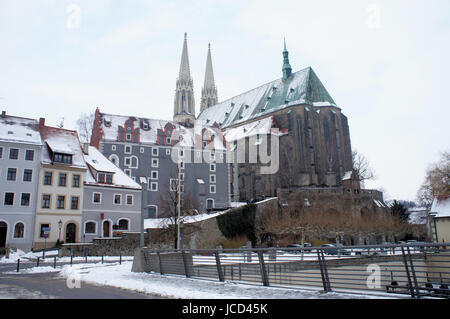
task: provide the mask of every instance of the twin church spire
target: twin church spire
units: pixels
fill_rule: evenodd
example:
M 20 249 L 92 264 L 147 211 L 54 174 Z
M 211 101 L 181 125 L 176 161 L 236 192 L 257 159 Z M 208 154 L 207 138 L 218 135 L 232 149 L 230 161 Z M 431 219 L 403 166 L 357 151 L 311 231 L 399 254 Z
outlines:
M 188 122 L 193 123 L 195 119 L 195 106 L 194 97 L 193 82 L 190 71 L 187 42 L 187 34 L 185 33 L 180 67 L 179 76 L 176 82 L 176 88 L 174 106 L 174 115 L 173 120 L 177 122 Z M 202 90 L 201 106 L 200 111 L 202 111 L 207 108 L 218 103 L 217 94 L 217 89 L 215 86 L 210 48 L 210 44 L 208 44 L 208 50 L 206 66 L 204 86 Z

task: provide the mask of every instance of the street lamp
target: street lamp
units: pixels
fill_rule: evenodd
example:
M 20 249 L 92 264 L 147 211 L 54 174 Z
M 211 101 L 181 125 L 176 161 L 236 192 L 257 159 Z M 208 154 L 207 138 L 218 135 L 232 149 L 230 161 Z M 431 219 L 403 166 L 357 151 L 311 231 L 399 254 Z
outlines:
M 140 224 L 141 222 L 140 231 L 140 246 L 142 249 L 145 245 L 144 234 L 144 213 L 146 210 L 147 200 L 146 202 L 147 188 L 147 178 L 141 176 L 140 179 L 140 183 L 142 188 L 141 195 L 141 213 Z
M 61 241 L 61 234 L 62 224 L 62 220 L 59 220 L 58 223 L 58 227 L 59 231 L 58 240 L 60 244 Z

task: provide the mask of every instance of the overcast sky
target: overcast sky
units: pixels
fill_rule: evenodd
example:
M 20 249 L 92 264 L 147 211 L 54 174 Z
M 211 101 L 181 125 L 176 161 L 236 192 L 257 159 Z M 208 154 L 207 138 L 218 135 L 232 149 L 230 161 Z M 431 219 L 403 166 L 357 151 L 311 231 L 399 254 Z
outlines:
M 384 189 L 388 199 L 414 199 L 429 164 L 438 160 L 441 151 L 450 150 L 450 1 L 365 1 L 361 0 L 301 1 L 216 1 L 72 0 L 0 0 L 0 108 L 9 114 L 33 118 L 46 117 L 48 125 L 56 125 L 64 118 L 65 128 L 74 128 L 79 114 L 93 112 L 97 106 L 102 112 L 172 120 L 175 84 L 179 69 L 184 32 L 188 32 L 188 48 L 198 113 L 206 63 L 207 45 L 211 43 L 214 73 L 220 101 L 281 77 L 283 36 L 290 53 L 290 62 L 294 72 L 311 65 L 349 121 L 352 146 L 368 158 L 378 177 L 368 187 Z

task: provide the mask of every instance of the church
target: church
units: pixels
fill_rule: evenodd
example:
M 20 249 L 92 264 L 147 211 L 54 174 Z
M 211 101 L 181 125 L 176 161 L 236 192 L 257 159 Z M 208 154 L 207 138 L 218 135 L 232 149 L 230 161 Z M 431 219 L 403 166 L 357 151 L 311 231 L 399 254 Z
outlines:
M 348 121 L 341 108 L 333 99 L 313 69 L 309 66 L 293 73 L 285 41 L 280 61 L 281 67 L 279 78 L 238 95 L 219 102 L 214 76 L 210 44 L 207 53 L 205 74 L 200 104 L 200 114 L 195 115 L 194 85 L 190 71 L 187 36 L 185 32 L 180 67 L 175 89 L 173 120 L 169 121 L 131 116 L 120 116 L 96 111 L 91 143 L 135 180 L 145 177 L 148 181 L 148 206 L 151 212 L 149 218 L 163 215 L 159 201 L 171 188 L 171 181 L 177 178 L 198 206 L 200 211 L 231 208 L 233 202 L 254 202 L 269 197 L 280 197 L 288 189 L 292 201 L 292 190 L 299 192 L 299 202 L 303 203 L 312 194 L 320 201 L 319 193 L 330 192 L 336 193 L 342 209 L 357 212 L 364 208 L 369 210 L 386 209 L 380 192 L 361 189 L 356 176 L 352 174 L 352 154 Z M 267 153 L 271 150 L 272 161 L 276 155 L 277 168 L 269 173 L 263 173 L 267 165 L 259 154 Z M 190 159 L 200 157 L 209 161 L 181 161 L 176 166 L 170 155 L 174 151 L 189 155 Z M 247 152 L 242 161 L 237 161 L 235 154 L 240 148 Z M 173 131 L 184 132 L 172 138 Z M 194 130 L 202 132 L 199 139 Z M 203 134 L 210 129 L 211 135 Z

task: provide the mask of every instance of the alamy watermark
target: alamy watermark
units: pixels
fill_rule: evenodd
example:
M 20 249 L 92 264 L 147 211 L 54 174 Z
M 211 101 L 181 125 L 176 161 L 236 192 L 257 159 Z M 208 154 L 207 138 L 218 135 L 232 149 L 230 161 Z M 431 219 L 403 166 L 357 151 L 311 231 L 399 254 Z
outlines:
M 278 172 L 279 168 L 279 140 L 280 132 L 278 128 L 270 128 L 270 130 L 257 128 L 252 129 L 251 134 L 247 134 L 244 127 L 235 128 L 225 133 L 221 129 L 214 127 L 206 127 L 200 124 L 196 121 L 192 128 L 181 127 L 172 131 L 170 137 L 173 147 L 171 154 L 171 158 L 174 163 L 217 163 L 260 164 L 260 174 L 273 174 Z M 224 136 L 224 134 L 228 134 L 233 136 Z
M 70 30 L 79 29 L 81 25 L 81 9 L 80 5 L 74 3 L 70 3 L 66 8 L 66 12 L 67 16 L 66 21 L 66 28 Z

